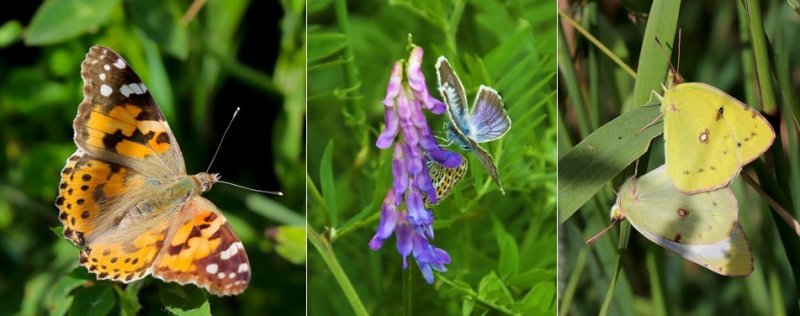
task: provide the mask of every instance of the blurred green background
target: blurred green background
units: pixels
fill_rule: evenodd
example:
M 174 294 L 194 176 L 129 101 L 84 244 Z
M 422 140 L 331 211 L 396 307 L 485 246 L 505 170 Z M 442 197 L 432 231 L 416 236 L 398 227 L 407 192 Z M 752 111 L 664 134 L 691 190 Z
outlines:
M 795 199 L 800 195 L 800 147 L 798 143 L 798 91 L 800 87 L 799 42 L 800 19 L 796 1 L 638 1 L 560 1 L 560 9 L 596 38 L 595 43 L 577 32 L 578 28 L 562 19 L 559 46 L 560 113 L 559 154 L 560 160 L 578 143 L 621 114 L 649 110 L 639 108 L 648 102 L 650 91 L 662 92 L 660 84 L 665 80 L 669 61 L 655 41 L 657 35 L 669 50 L 678 40 L 677 30 L 682 29 L 680 72 L 687 81 L 708 83 L 759 110 L 772 122 L 778 135 L 773 146 L 762 159 L 744 168 L 741 174 L 757 177 L 762 188 L 797 219 L 800 215 Z M 604 313 L 615 315 L 793 315 L 800 313 L 798 292 L 800 260 L 798 236 L 770 210 L 763 198 L 738 178 L 732 183 L 739 203 L 739 218 L 753 251 L 755 270 L 747 278 L 726 278 L 700 267 L 650 242 L 624 222 L 589 247 L 583 243 L 609 225 L 609 209 L 614 203 L 616 189 L 633 174 L 632 166 L 621 172 L 623 168 L 593 171 L 609 175 L 598 188 L 580 188 L 589 182 L 559 182 L 559 268 L 560 314 L 585 315 Z M 663 163 L 663 137 L 657 136 L 642 159 L 639 176 Z M 559 177 L 584 166 L 561 163 L 559 160 Z M 638 123 L 639 128 L 651 122 L 659 110 L 653 107 Z M 617 158 L 630 163 L 637 158 L 621 151 Z M 635 78 L 611 58 L 615 58 L 635 71 Z M 677 66 L 678 55 L 675 49 L 670 57 Z M 604 54 L 596 43 L 602 43 L 610 52 Z M 652 128 L 659 134 L 663 131 L 659 125 Z
M 309 1 L 308 132 L 309 313 L 316 315 L 349 315 L 355 313 L 382 315 L 505 314 L 552 315 L 555 309 L 555 208 L 556 107 L 555 102 L 555 40 L 556 14 L 554 1 Z M 494 156 L 507 195 L 503 196 L 471 153 L 463 153 L 471 166 L 453 194 L 433 209 L 436 217 L 434 245 L 447 251 L 453 257 L 447 273 L 435 273 L 435 284 L 426 284 L 412 258 L 406 274 L 392 236 L 379 251 L 372 251 L 367 245 L 377 226 L 381 203 L 391 184 L 391 150 L 378 150 L 374 144 L 384 122 L 383 100 L 394 61 L 408 58 L 409 33 L 425 51 L 422 68 L 433 96 L 439 98 L 434 63 L 441 54 L 447 57 L 464 83 L 470 104 L 481 83 L 498 89 L 513 124 L 504 138 L 484 145 Z M 425 112 L 436 135 L 444 137 L 442 127 L 445 117 Z
M 305 0 L 267 1 L 157 1 L 49 0 L 4 2 L 0 20 L 0 174 L 0 314 L 113 314 L 158 314 L 191 310 L 200 314 L 253 314 L 267 311 L 278 314 L 302 314 L 305 310 L 304 172 L 305 58 Z M 253 273 L 249 289 L 239 296 L 226 298 L 208 297 L 195 287 L 166 286 L 150 277 L 127 286 L 109 282 L 98 282 L 78 264 L 78 249 L 59 236 L 62 230 L 54 203 L 61 170 L 68 156 L 75 150 L 71 125 L 82 97 L 81 92 L 80 64 L 91 45 L 103 44 L 119 52 L 141 76 L 166 116 L 182 148 L 189 173 L 204 171 L 236 106 L 242 108 L 211 171 L 220 173 L 225 180 L 259 189 L 284 191 L 283 197 L 266 196 L 219 184 L 206 196 L 222 210 L 247 248 Z

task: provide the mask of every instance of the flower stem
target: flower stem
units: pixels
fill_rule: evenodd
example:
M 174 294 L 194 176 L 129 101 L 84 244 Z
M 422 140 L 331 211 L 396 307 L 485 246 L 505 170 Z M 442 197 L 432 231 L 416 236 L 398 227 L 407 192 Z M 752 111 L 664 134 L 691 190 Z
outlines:
M 355 315 L 369 315 L 365 308 L 358 295 L 338 261 L 330 244 L 314 230 L 309 228 L 307 233 L 308 239 L 320 254 L 331 272 L 339 284 L 352 307 Z
M 409 316 L 413 314 L 412 309 L 412 290 L 411 292 L 412 284 L 412 275 L 410 272 L 411 269 L 403 269 L 403 287 L 402 292 L 404 311 L 404 315 Z

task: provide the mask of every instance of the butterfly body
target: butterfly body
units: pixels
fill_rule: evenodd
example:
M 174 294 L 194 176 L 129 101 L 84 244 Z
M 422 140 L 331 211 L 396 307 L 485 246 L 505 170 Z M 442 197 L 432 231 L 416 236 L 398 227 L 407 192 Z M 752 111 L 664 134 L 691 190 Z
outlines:
M 197 285 L 216 295 L 232 295 L 241 293 L 247 287 L 250 277 L 250 266 L 244 247 L 219 209 L 201 195 L 220 179 L 217 174 L 201 173 L 187 176 L 182 154 L 173 133 L 151 95 L 137 75 L 117 53 L 105 47 L 97 46 L 91 48 L 82 65 L 81 75 L 84 81 L 84 97 L 74 121 L 76 152 L 69 158 L 63 171 L 56 205 L 59 209 L 59 218 L 64 226 L 63 236 L 80 247 L 80 263 L 99 278 L 128 283 L 150 275 L 165 281 Z
M 463 149 L 468 150 L 475 154 L 499 188 L 504 193 L 496 165 L 491 155 L 480 144 L 498 139 L 507 133 L 512 123 L 506 112 L 501 98 L 495 89 L 485 86 L 480 86 L 471 110 L 468 111 L 466 94 L 463 85 L 446 58 L 441 56 L 436 63 L 439 90 L 447 106 L 449 122 L 446 126 L 446 135 L 449 141 L 455 143 Z
M 670 86 L 664 92 L 661 108 L 664 118 L 665 160 L 669 177 L 682 192 L 691 193 L 710 191 L 727 186 L 743 167 L 763 154 L 773 143 L 775 134 L 770 124 L 760 113 L 720 90 L 704 83 L 684 83 L 678 74 L 671 72 Z
M 633 227 L 649 240 L 669 250 L 718 274 L 729 276 L 747 276 L 753 271 L 753 264 L 751 250 L 747 239 L 738 221 L 738 204 L 732 190 L 728 188 L 690 195 L 681 192 L 672 183 L 667 174 L 664 165 L 637 179 L 633 177 L 627 180 L 620 188 L 616 202 L 611 211 L 611 221 L 627 219 Z

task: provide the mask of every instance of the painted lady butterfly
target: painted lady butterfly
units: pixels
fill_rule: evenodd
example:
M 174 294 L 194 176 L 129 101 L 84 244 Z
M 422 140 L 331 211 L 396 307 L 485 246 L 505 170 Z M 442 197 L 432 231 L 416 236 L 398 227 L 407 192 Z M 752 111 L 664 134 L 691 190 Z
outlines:
M 234 295 L 245 291 L 251 277 L 250 266 L 243 245 L 219 209 L 200 195 L 210 189 L 219 179 L 219 175 L 202 172 L 195 175 L 187 175 L 183 158 L 177 142 L 164 117 L 148 90 L 134 71 L 117 53 L 105 47 L 95 46 L 90 49 L 81 67 L 84 97 L 73 125 L 75 131 L 74 140 L 79 149 L 68 159 L 62 174 L 57 204 L 60 219 L 64 226 L 63 236 L 80 247 L 80 263 L 99 278 L 127 283 L 143 278 L 149 274 L 164 281 L 198 285 L 214 295 Z

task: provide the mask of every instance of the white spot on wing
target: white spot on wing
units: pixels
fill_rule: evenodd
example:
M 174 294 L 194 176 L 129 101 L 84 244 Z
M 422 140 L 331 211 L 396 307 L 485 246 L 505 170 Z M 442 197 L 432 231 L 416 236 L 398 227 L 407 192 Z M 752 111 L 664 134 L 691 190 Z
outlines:
M 124 95 L 125 97 L 129 97 L 130 95 L 131 94 L 135 92 L 130 89 L 129 85 L 122 85 L 120 89 L 120 93 Z
M 249 270 L 249 265 L 246 263 L 241 263 L 238 268 L 238 272 L 240 273 L 245 272 Z
M 206 272 L 208 272 L 210 274 L 214 274 L 218 272 L 218 270 L 219 266 L 217 264 L 213 263 L 206 266 Z
M 104 73 L 100 73 L 99 75 L 99 79 L 103 81 L 105 81 L 106 77 L 106 74 Z
M 228 276 L 230 279 L 234 279 L 236 277 L 236 273 L 232 272 L 231 273 L 230 272 Z
M 113 65 L 118 68 L 120 69 L 124 69 L 126 66 L 125 62 L 120 58 L 119 57 Z
M 217 275 L 218 278 L 220 279 L 224 279 L 226 275 L 224 272 L 219 272 Z
M 129 84 L 130 88 L 132 89 L 135 94 L 144 94 L 144 90 L 143 90 L 141 85 L 136 83 L 132 83 L 134 84 Z
M 227 260 L 234 256 L 238 253 L 240 247 L 243 248 L 240 241 L 235 243 L 231 244 L 228 249 L 225 250 L 220 253 L 220 258 L 223 260 Z
M 107 64 L 106 63 L 103 67 L 106 71 L 110 71 L 111 69 L 111 67 Z
M 107 85 L 106 84 L 102 84 L 104 85 L 101 85 L 100 90 L 101 95 L 106 96 L 106 97 L 110 96 L 113 91 L 113 89 Z

